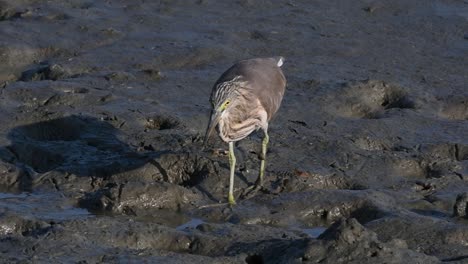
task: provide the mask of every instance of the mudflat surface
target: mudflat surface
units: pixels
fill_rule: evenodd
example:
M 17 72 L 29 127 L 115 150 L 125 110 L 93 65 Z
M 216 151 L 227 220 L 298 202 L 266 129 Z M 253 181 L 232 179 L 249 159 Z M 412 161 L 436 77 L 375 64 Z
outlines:
M 468 2 L 462 0 L 418 1 L 414 0 L 380 1 L 249 1 L 163 1 L 1 0 L 0 9 L 0 261 L 6 263 L 120 263 L 135 262 L 162 263 L 467 263 L 468 255 Z M 283 67 L 288 83 L 282 106 L 270 126 L 270 147 L 268 152 L 265 190 L 249 196 L 244 195 L 257 177 L 261 137 L 255 134 L 236 144 L 237 161 L 235 193 L 238 206 L 205 206 L 226 202 L 229 170 L 225 144 L 215 137 L 208 149 L 202 150 L 202 137 L 207 125 L 210 108 L 208 100 L 212 85 L 223 71 L 240 59 L 279 55 L 287 57 Z

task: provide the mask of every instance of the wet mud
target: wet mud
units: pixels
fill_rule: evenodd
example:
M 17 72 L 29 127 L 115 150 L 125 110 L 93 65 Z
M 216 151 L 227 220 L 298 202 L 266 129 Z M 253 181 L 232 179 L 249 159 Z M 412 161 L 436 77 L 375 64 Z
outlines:
M 468 3 L 464 1 L 210 1 L 68 1 L 0 0 L 0 262 L 8 263 L 276 263 L 466 263 L 468 258 Z M 288 82 L 282 106 L 269 127 L 270 140 L 264 189 L 254 193 L 247 189 L 256 181 L 260 163 L 261 135 L 254 134 L 236 144 L 237 165 L 234 191 L 238 204 L 232 207 L 226 206 L 229 168 L 225 144 L 217 137 L 203 150 L 202 139 L 209 118 L 210 106 L 208 100 L 212 85 L 223 71 L 240 59 L 278 55 L 286 57 L 283 69 Z

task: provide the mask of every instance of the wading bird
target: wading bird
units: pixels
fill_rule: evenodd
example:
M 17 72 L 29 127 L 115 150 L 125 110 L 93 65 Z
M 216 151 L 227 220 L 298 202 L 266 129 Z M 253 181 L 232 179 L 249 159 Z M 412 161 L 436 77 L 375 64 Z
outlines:
M 255 130 L 262 129 L 264 133 L 264 137 L 262 141 L 262 149 L 259 176 L 254 186 L 261 187 L 263 183 L 266 153 L 269 140 L 268 131 L 268 123 L 277 111 L 280 106 L 285 90 L 286 80 L 280 68 L 284 62 L 284 57 L 273 57 L 271 58 L 258 58 L 239 61 L 226 71 L 221 76 L 216 82 L 213 88 L 210 99 L 212 106 L 211 118 L 206 133 L 204 143 L 205 145 L 217 125 L 220 138 L 229 144 L 230 181 L 228 199 L 229 204 L 235 204 L 235 199 L 233 193 L 235 168 L 236 160 L 234 152 L 234 142 L 244 139 Z

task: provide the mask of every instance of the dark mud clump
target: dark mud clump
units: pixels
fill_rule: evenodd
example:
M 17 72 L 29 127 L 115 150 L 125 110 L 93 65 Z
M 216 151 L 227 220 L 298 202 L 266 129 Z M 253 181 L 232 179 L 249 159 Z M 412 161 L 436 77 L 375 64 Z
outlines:
M 3 262 L 66 263 L 124 262 L 177 263 L 463 263 L 468 260 L 467 190 L 468 186 L 468 127 L 466 58 L 468 53 L 466 4 L 461 1 L 204 1 L 68 1 L 0 0 L 0 250 Z M 288 84 L 281 108 L 269 125 L 270 141 L 264 187 L 256 193 L 247 188 L 257 179 L 262 138 L 255 133 L 236 144 L 237 165 L 234 191 L 238 204 L 233 207 L 225 206 L 229 169 L 225 143 L 215 137 L 205 149 L 202 144 L 210 109 L 208 100 L 213 82 L 235 61 L 247 58 L 282 55 L 286 58 L 283 68 Z

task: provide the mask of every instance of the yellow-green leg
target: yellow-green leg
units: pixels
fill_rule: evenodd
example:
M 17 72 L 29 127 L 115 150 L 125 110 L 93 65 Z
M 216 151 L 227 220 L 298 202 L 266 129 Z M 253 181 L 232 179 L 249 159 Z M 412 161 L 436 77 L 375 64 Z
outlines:
M 228 200 L 229 204 L 234 205 L 236 204 L 235 199 L 233 193 L 234 184 L 234 180 L 235 168 L 236 160 L 234 152 L 234 142 L 229 142 L 229 153 L 230 173 L 230 182 L 229 189 Z
M 264 132 L 264 137 L 262 141 L 262 149 L 261 160 L 259 176 L 256 182 L 256 185 L 259 186 L 263 186 L 264 174 L 265 169 L 266 157 L 267 148 L 269 141 L 269 137 L 267 131 Z

